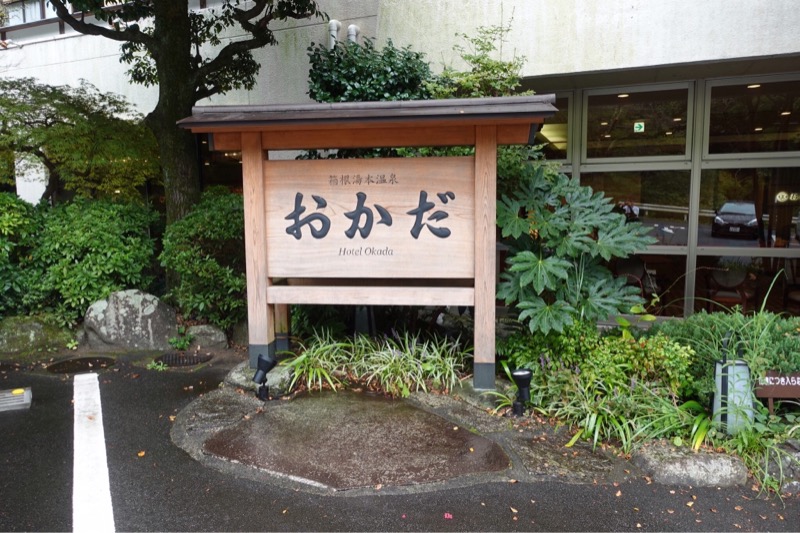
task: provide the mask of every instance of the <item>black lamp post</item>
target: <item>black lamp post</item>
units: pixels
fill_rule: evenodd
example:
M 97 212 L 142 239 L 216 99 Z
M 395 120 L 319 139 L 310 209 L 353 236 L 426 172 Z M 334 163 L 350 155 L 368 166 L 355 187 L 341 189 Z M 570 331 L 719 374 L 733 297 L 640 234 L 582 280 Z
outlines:
M 267 379 L 267 373 L 271 371 L 277 364 L 277 360 L 273 356 L 260 354 L 257 360 L 257 370 L 252 380 L 259 385 L 257 392 L 257 398 L 265 402 L 269 396 L 269 390 L 266 383 Z
M 515 369 L 510 373 L 517 387 L 517 400 L 512 405 L 512 411 L 515 416 L 522 416 L 524 411 L 524 405 L 530 401 L 530 385 L 532 377 L 532 371 L 528 369 Z

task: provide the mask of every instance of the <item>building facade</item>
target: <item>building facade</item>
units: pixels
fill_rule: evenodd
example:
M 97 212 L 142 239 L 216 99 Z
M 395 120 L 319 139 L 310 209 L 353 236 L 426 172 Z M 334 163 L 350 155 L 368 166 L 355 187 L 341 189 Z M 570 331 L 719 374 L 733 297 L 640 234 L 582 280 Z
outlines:
M 263 67 L 256 90 L 233 92 L 204 104 L 305 103 L 308 67 L 307 46 L 329 41 L 331 29 L 342 40 L 350 33 L 424 52 L 434 71 L 446 66 L 461 67 L 454 45 L 465 43 L 459 34 L 474 35 L 477 27 L 509 26 L 503 57 L 524 56 L 524 88 L 557 95 L 558 114 L 546 122 L 539 135 L 549 159 L 561 162 L 565 171 L 606 194 L 646 225 L 657 240 L 643 255 L 612 267 L 642 288 L 643 295 L 660 294 L 657 306 L 662 314 L 680 315 L 719 304 L 761 307 L 800 312 L 800 302 L 792 299 L 791 282 L 800 283 L 800 41 L 796 36 L 800 13 L 794 0 L 671 0 L 663 2 L 644 0 L 329 0 L 319 3 L 339 29 L 323 20 L 293 21 L 277 29 L 279 45 L 258 52 Z M 84 77 L 102 90 L 123 94 L 145 114 L 155 104 L 155 90 L 130 84 L 118 59 L 118 44 L 103 38 L 77 35 L 51 16 L 46 0 L 3 0 L 11 20 L 0 31 L 0 76 L 33 77 L 50 84 L 74 84 Z M 235 161 L 237 154 L 207 154 L 209 162 Z M 213 9 L 218 0 L 191 0 L 194 9 Z

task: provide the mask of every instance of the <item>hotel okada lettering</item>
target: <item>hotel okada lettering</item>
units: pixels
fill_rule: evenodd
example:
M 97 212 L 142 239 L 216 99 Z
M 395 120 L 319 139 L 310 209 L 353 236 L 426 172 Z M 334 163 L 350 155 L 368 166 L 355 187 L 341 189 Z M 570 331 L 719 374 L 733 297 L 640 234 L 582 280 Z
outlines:
M 270 276 L 303 277 L 362 278 L 408 277 L 469 278 L 474 273 L 474 162 L 471 156 L 439 159 L 426 158 L 424 170 L 420 170 L 421 161 L 406 158 L 355 160 L 267 161 L 265 167 L 267 222 L 268 271 Z

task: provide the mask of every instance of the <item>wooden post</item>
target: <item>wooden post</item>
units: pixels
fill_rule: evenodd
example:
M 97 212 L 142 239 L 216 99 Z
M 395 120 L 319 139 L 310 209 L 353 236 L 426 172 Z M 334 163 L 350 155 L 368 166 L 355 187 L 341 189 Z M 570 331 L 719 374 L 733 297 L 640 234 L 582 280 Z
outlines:
M 267 294 L 269 283 L 267 268 L 265 179 L 264 172 L 265 153 L 262 148 L 261 136 L 260 132 L 245 132 L 241 135 L 242 154 L 246 265 L 248 310 L 249 356 L 250 367 L 254 369 L 259 354 L 275 354 L 274 320 L 272 307 L 267 303 Z
M 496 237 L 496 175 L 497 153 L 497 126 L 476 126 L 475 164 L 475 252 L 474 359 L 473 386 L 477 389 L 495 389 L 495 353 Z

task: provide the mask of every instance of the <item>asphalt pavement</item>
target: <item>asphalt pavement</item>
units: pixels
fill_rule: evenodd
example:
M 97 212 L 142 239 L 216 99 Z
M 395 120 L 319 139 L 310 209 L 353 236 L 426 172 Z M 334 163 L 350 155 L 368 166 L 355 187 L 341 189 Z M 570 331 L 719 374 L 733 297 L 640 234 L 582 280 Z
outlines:
M 311 439 L 311 428 L 347 429 L 347 416 L 335 419 L 332 411 L 324 422 L 297 423 L 300 402 L 252 404 L 252 390 L 233 391 L 242 398 L 238 405 L 257 405 L 238 420 L 228 419 L 229 410 L 217 411 L 217 425 L 226 428 L 201 438 L 203 461 L 173 442 L 176 433 L 209 431 L 219 387 L 238 360 L 228 355 L 197 367 L 164 371 L 148 370 L 140 360 L 126 354 L 111 368 L 93 370 L 99 375 L 113 511 L 117 531 L 567 531 L 796 531 L 800 529 L 800 498 L 763 498 L 750 484 L 733 488 L 674 486 L 655 483 L 644 474 L 622 471 L 592 479 L 569 475 L 570 451 L 561 451 L 562 461 L 538 471 L 520 470 L 519 457 L 507 440 L 499 442 L 509 461 L 507 468 L 476 472 L 476 468 L 498 457 L 479 437 L 486 437 L 484 426 L 456 427 L 451 416 L 459 416 L 458 408 L 413 404 L 412 408 L 424 411 L 423 421 L 443 432 L 457 432 L 440 445 L 461 447 L 462 469 L 450 477 L 436 474 L 436 479 L 400 478 L 370 478 L 353 486 L 309 485 L 303 475 L 282 479 L 258 460 L 250 464 L 235 463 L 223 455 L 224 443 L 241 438 L 231 428 L 257 428 L 260 436 L 251 447 L 274 448 L 264 456 L 273 461 L 289 455 L 288 444 L 269 440 L 291 423 L 298 436 L 296 447 L 330 451 L 330 455 L 346 456 L 334 432 L 316 431 Z M 0 413 L 0 531 L 68 531 L 72 529 L 72 374 L 50 374 L 40 369 L 15 369 L 4 366 L 0 372 L 0 390 L 31 386 L 34 398 L 30 409 Z M 387 452 L 368 439 L 370 424 L 343 449 L 354 455 L 379 457 Z M 397 462 L 423 454 L 425 449 L 410 441 L 398 453 Z M 533 442 L 537 427 L 511 427 Z M 220 448 L 204 447 L 210 437 L 217 436 Z M 486 461 L 468 457 L 484 449 Z M 303 453 L 294 453 L 294 461 L 301 465 Z M 345 400 L 339 409 L 355 408 Z M 196 416 L 201 413 L 206 417 L 202 425 Z

